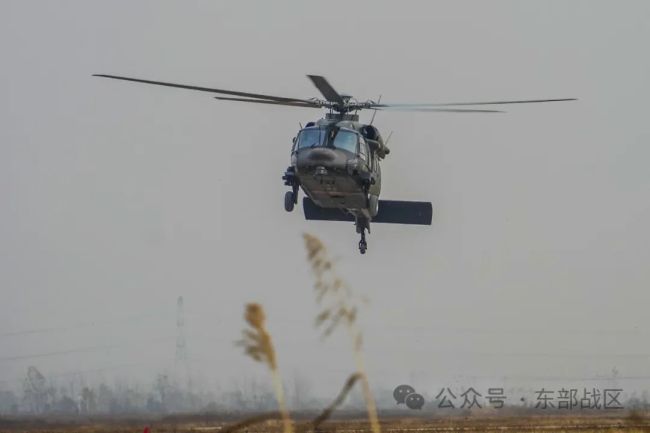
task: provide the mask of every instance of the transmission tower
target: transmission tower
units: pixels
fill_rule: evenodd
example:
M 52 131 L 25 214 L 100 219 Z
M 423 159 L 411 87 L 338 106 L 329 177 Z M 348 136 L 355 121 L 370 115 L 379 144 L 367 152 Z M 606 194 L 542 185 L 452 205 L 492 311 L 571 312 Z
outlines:
M 183 302 L 183 297 L 179 296 L 177 300 L 177 315 L 176 319 L 177 325 L 176 353 L 175 358 L 175 368 L 178 381 L 182 386 L 187 386 L 187 390 L 191 390 L 191 382 L 189 372 L 189 363 L 187 345 L 185 334 L 185 324 Z

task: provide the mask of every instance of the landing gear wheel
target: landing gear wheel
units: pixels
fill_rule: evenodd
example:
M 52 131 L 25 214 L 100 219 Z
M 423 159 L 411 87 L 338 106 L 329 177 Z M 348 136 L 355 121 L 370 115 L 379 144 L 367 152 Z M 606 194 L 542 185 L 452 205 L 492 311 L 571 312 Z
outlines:
M 376 195 L 369 195 L 368 202 L 369 211 L 370 215 L 374 218 L 378 213 L 379 205 L 379 197 Z
M 284 201 L 284 206 L 286 211 L 289 212 L 293 211 L 295 202 L 296 200 L 293 192 L 288 190 L 285 194 Z

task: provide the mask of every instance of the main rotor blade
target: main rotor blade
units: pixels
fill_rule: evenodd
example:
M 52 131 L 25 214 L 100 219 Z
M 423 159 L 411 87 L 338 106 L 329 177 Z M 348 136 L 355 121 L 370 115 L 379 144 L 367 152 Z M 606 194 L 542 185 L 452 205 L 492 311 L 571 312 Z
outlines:
M 271 95 L 259 94 L 244 92 L 220 89 L 173 83 L 140 79 L 120 76 L 101 74 L 94 74 L 93 76 L 108 78 L 127 81 L 164 86 L 216 93 L 237 96 L 284 102 L 303 102 L 307 103 L 312 102 L 307 100 L 293 98 L 281 97 Z
M 505 111 L 493 110 L 471 109 L 465 109 L 457 108 L 459 109 L 449 108 L 438 108 L 416 107 L 400 107 L 391 106 L 387 107 L 374 107 L 375 110 L 385 111 L 408 112 L 443 112 L 466 113 L 505 113 Z
M 518 100 L 498 101 L 476 102 L 443 103 L 435 103 L 389 104 L 369 104 L 368 108 L 387 107 L 433 107 L 456 106 L 479 105 L 492 105 L 509 104 L 532 103 L 555 102 L 573 101 L 578 100 L 575 98 L 563 98 L 559 99 L 551 99 L 529 100 Z
M 293 102 L 287 102 L 267 100 L 255 99 L 238 98 L 224 97 L 215 97 L 215 99 L 222 100 L 230 101 L 247 102 L 266 104 L 278 105 L 311 108 L 319 108 L 321 106 L 313 103 Z
M 328 101 L 336 103 L 341 106 L 345 105 L 343 99 L 329 83 L 323 76 L 307 75 L 308 77 L 326 99 Z

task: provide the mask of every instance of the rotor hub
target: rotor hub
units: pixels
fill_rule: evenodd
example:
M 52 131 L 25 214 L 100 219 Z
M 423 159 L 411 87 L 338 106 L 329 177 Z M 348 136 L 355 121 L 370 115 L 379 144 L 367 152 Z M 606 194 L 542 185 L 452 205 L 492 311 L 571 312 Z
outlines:
M 359 121 L 359 115 L 357 114 L 353 114 L 342 112 L 332 112 L 330 113 L 326 113 L 325 118 L 328 120 L 334 120 L 339 121 L 343 120 L 352 121 Z

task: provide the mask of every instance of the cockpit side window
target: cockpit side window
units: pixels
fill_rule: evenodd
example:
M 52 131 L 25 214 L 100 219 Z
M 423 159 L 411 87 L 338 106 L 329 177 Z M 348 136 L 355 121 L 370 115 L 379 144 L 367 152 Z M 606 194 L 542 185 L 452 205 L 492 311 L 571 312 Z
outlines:
M 368 157 L 369 153 L 366 141 L 365 140 L 362 136 L 359 136 L 359 154 L 360 158 L 366 161 L 368 161 Z

